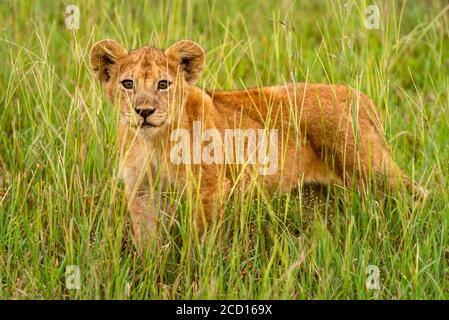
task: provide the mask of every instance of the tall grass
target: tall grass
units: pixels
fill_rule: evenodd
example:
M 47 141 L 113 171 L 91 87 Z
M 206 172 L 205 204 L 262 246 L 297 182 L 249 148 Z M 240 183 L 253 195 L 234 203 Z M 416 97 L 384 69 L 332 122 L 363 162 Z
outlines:
M 0 298 L 83 299 L 87 298 L 180 299 L 216 298 L 267 299 L 420 299 L 449 297 L 449 180 L 449 94 L 449 10 L 444 1 L 378 1 L 382 18 L 380 31 L 365 28 L 365 6 L 372 3 L 360 1 L 272 1 L 253 0 L 224 1 L 103 1 L 85 0 L 76 2 L 81 12 L 80 30 L 67 30 L 64 23 L 65 1 L 0 1 L 0 248 Z M 180 39 L 193 39 L 207 50 L 207 66 L 197 85 L 213 89 L 231 89 L 298 81 L 348 84 L 369 94 L 379 107 L 386 137 L 400 166 L 415 180 L 433 191 L 425 204 L 416 205 L 409 196 L 391 197 L 381 202 L 371 198 L 361 202 L 356 192 L 349 192 L 350 204 L 342 207 L 338 201 L 339 194 L 318 195 L 318 201 L 309 201 L 315 194 L 302 185 L 305 194 L 287 193 L 268 200 L 256 189 L 252 200 L 235 197 L 229 205 L 227 227 L 219 233 L 214 233 L 201 245 L 190 234 L 187 217 L 192 204 L 183 202 L 175 221 L 164 233 L 164 245 L 138 253 L 132 243 L 123 185 L 118 179 L 117 112 L 106 100 L 88 67 L 88 52 L 93 42 L 105 38 L 116 39 L 128 48 L 150 45 L 163 48 Z M 81 272 L 80 290 L 69 290 L 65 283 L 65 272 L 68 265 L 78 266 Z M 370 264 L 380 269 L 380 290 L 366 289 L 367 269 Z

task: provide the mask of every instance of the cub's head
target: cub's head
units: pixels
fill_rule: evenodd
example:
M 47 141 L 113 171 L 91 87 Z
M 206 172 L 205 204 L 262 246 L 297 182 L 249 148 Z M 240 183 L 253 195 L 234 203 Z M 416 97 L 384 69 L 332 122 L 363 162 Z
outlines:
M 185 40 L 177 42 L 164 51 L 150 47 L 145 47 L 129 51 L 113 40 L 103 40 L 94 44 L 90 53 L 90 60 L 91 66 L 97 77 L 102 82 L 109 100 L 120 107 L 120 121 L 126 122 L 130 128 L 143 135 L 153 135 L 165 127 L 176 122 L 179 118 L 183 108 L 186 94 L 199 75 L 204 65 L 205 57 L 204 50 L 197 44 L 191 41 Z

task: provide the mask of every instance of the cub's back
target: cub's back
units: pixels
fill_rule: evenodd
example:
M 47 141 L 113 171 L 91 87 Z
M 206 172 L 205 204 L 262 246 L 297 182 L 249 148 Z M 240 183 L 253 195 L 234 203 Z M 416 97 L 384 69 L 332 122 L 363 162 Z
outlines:
M 207 94 L 211 97 L 214 104 L 218 111 L 223 114 L 239 112 L 244 114 L 256 121 L 264 123 L 270 118 L 287 120 L 300 117 L 315 118 L 318 113 L 321 113 L 323 108 L 331 108 L 338 113 L 333 107 L 341 108 L 348 104 L 352 91 L 349 87 L 341 85 L 315 84 L 303 83 L 290 83 L 285 85 L 273 86 L 241 90 L 221 91 L 212 91 L 206 90 Z

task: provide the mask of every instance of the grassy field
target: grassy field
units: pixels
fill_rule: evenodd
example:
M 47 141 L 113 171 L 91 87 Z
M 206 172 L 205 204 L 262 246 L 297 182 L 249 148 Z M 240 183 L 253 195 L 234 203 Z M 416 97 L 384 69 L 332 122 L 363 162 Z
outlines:
M 367 1 L 273 1 L 251 0 L 221 1 L 74 1 L 80 11 L 79 30 L 68 30 L 64 22 L 67 1 L 4 1 L 0 2 L 0 183 L 0 299 L 232 299 L 445 299 L 449 298 L 449 57 L 449 8 L 444 1 L 376 1 L 380 10 L 380 30 L 365 27 Z M 139 254 L 132 243 L 123 184 L 118 178 L 117 131 L 117 111 L 107 101 L 89 69 L 88 55 L 91 44 L 104 38 L 113 38 L 129 48 L 147 45 L 164 48 L 180 39 L 192 39 L 207 50 L 207 67 L 197 84 L 210 88 L 228 89 L 277 84 L 293 81 L 349 84 L 366 92 L 378 104 L 386 137 L 400 166 L 415 180 L 433 191 L 425 203 L 417 204 L 407 195 L 392 195 L 381 201 L 369 198 L 362 202 L 356 192 L 350 193 L 350 205 L 338 206 L 337 193 L 313 201 L 292 192 L 267 201 L 256 195 L 253 201 L 233 200 L 226 229 L 200 245 L 186 230 L 189 203 L 184 203 L 162 247 Z M 78 266 L 80 278 L 79 290 L 66 287 L 66 266 Z M 371 277 L 370 265 L 379 269 L 379 289 L 367 288 L 366 283 Z

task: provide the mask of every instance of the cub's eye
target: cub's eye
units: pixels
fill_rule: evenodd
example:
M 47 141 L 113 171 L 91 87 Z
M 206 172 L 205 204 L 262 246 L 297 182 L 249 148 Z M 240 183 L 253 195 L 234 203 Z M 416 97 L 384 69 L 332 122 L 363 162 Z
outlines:
M 168 88 L 170 86 L 171 82 L 167 80 L 160 80 L 158 83 L 158 90 L 164 90 Z
M 126 80 L 121 81 L 122 86 L 126 89 L 132 89 L 133 87 L 133 81 L 129 79 L 124 79 Z

